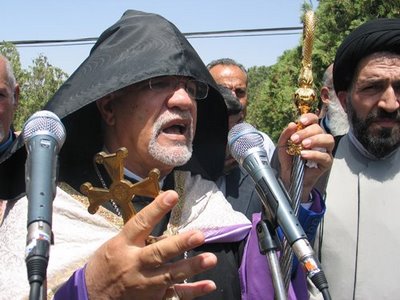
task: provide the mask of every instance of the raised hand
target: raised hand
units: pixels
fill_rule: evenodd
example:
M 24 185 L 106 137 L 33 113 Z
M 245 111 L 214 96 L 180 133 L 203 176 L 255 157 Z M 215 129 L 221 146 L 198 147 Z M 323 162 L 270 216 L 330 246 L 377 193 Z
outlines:
M 321 175 L 331 167 L 333 161 L 332 152 L 334 145 L 334 139 L 332 135 L 324 133 L 323 129 L 318 124 L 318 117 L 314 114 L 309 113 L 301 116 L 300 121 L 304 127 L 302 130 L 297 131 L 297 125 L 292 122 L 283 130 L 278 142 L 278 152 L 281 169 L 280 170 L 280 176 L 287 189 L 290 185 L 290 177 L 292 166 L 292 156 L 286 153 L 287 143 L 289 139 L 297 144 L 301 144 L 303 148 L 301 152 L 301 156 L 303 159 L 315 162 L 317 166 L 316 168 L 305 168 L 302 200 L 305 201 L 309 198 L 309 194 Z
M 204 243 L 204 235 L 199 231 L 192 231 L 164 238 L 152 244 L 146 245 L 146 240 L 155 225 L 171 210 L 178 200 L 178 194 L 173 191 L 166 191 L 158 196 L 147 206 L 127 222 L 121 232 L 98 249 L 88 262 L 85 272 L 87 289 L 90 299 L 163 299 L 176 293 L 181 299 L 191 299 L 208 293 L 216 289 L 214 282 L 207 280 L 191 283 L 181 283 L 185 279 L 209 269 L 215 266 L 217 262 L 216 256 L 211 253 L 203 253 L 191 258 L 170 262 L 172 258 L 176 257 L 191 249 L 198 247 Z

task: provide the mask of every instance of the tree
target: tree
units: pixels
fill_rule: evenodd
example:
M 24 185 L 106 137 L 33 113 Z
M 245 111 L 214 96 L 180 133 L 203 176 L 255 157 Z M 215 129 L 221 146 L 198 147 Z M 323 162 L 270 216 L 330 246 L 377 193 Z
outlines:
M 315 13 L 317 21 L 313 51 L 314 88 L 318 93 L 318 88 L 321 84 L 323 72 L 328 65 L 333 62 L 336 51 L 341 42 L 354 28 L 367 21 L 375 18 L 390 17 L 400 17 L 400 8 L 397 0 L 320 0 Z M 269 135 L 276 142 L 285 125 L 296 119 L 297 111 L 293 103 L 293 95 L 298 86 L 298 77 L 300 72 L 301 56 L 301 39 L 298 46 L 291 50 L 285 51 L 275 65 L 271 66 L 266 74 L 261 74 L 262 78 L 257 79 L 257 85 L 249 86 L 249 98 L 248 121 Z M 260 75 L 255 68 L 249 68 L 249 79 Z M 304 10 L 310 8 L 305 5 Z
M 10 61 L 12 63 L 15 75 L 20 87 L 20 97 L 19 106 L 16 113 L 14 121 L 14 126 L 16 130 L 21 130 L 26 119 L 35 112 L 41 109 L 44 105 L 67 78 L 69 76 L 60 69 L 51 65 L 48 61 L 47 57 L 41 54 L 31 62 L 34 64 L 27 69 L 23 69 L 20 60 L 20 56 L 15 46 L 10 43 L 4 43 L 0 45 L 0 53 L 7 57 Z
M 267 133 L 275 142 L 278 138 L 282 129 L 288 122 L 294 118 L 296 114 L 296 110 L 293 104 L 290 100 L 294 92 L 294 87 L 291 83 L 298 77 L 299 70 L 299 66 L 290 62 L 300 55 L 298 49 L 294 49 L 285 52 L 283 56 L 279 59 L 280 62 L 270 67 L 268 72 L 263 79 L 259 81 L 258 87 L 249 86 L 250 91 L 249 94 L 250 100 L 248 116 L 248 121 L 256 126 L 260 130 Z M 250 81 L 258 74 L 254 74 L 255 69 L 249 69 L 249 77 Z M 253 88 L 256 92 L 252 92 Z M 289 96 L 289 101 L 286 100 Z

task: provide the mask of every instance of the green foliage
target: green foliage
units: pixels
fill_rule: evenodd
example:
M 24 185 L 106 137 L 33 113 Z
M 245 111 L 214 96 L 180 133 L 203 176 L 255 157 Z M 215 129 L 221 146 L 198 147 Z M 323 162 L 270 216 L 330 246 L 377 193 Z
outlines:
M 298 77 L 300 72 L 301 56 L 301 39 L 298 47 L 284 52 L 276 64 L 270 67 L 253 67 L 249 69 L 249 104 L 247 121 L 266 133 L 276 142 L 280 133 L 289 122 L 296 119 L 297 113 L 293 103 L 293 95 L 298 86 Z M 400 7 L 397 0 L 321 0 L 315 13 L 317 21 L 313 51 L 313 61 L 314 89 L 318 92 L 321 82 L 323 73 L 328 65 L 333 62 L 336 50 L 345 37 L 355 28 L 366 21 L 381 17 L 400 17 Z M 260 72 L 260 68 L 266 68 L 267 72 Z M 305 3 L 303 10 L 308 7 Z
M 400 17 L 400 8 L 398 4 L 398 0 L 339 0 L 335 1 L 331 0 L 320 0 L 318 8 L 316 12 L 317 24 L 315 34 L 313 68 L 315 75 L 315 81 L 319 87 L 324 70 L 329 64 L 333 62 L 336 50 L 345 37 L 354 29 L 366 21 L 378 18 L 395 17 Z
M 296 114 L 296 109 L 292 100 L 295 90 L 291 82 L 296 81 L 299 73 L 299 64 L 287 63 L 292 61 L 296 57 L 300 57 L 299 49 L 286 51 L 279 59 L 280 63 L 276 64 L 268 69 L 269 71 L 266 77 L 259 81 L 260 83 L 258 87 L 249 86 L 249 97 L 250 101 L 248 112 L 248 121 L 256 126 L 260 130 L 267 133 L 276 143 L 282 129 L 287 123 L 295 118 Z M 254 73 L 256 69 L 249 69 L 249 76 L 250 82 L 255 75 Z M 254 88 L 257 92 L 252 92 Z
M 67 79 L 68 75 L 60 69 L 51 65 L 48 60 L 44 55 L 40 55 L 32 61 L 32 65 L 27 68 L 29 69 L 23 69 L 21 65 L 19 54 L 14 44 L 9 43 L 4 43 L 0 45 L 0 53 L 7 57 L 12 64 L 17 81 L 20 87 L 20 94 L 19 105 L 14 120 L 14 126 L 16 130 L 21 130 L 24 123 L 30 115 L 39 110 L 42 109 L 45 104 L 65 80 Z

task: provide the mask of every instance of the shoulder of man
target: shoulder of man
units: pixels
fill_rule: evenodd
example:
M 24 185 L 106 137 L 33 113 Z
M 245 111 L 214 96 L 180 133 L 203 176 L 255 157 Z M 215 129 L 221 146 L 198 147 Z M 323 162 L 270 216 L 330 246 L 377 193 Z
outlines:
M 331 169 L 330 169 L 324 173 L 319 179 L 316 184 L 315 187 L 323 196 L 324 200 L 325 199 L 326 189 L 328 182 Z M 332 151 L 332 155 L 334 158 L 340 141 L 341 139 L 344 135 L 337 135 L 339 136 L 334 136 L 335 143 L 334 147 Z

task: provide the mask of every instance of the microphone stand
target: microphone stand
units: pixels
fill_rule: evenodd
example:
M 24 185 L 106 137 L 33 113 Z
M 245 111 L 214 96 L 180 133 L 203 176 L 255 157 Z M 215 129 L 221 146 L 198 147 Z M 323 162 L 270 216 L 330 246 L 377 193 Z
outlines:
M 49 225 L 42 221 L 31 223 L 28 229 L 28 245 L 26 249 L 27 254 L 26 259 L 27 270 L 30 289 L 29 300 L 43 300 L 47 299 L 47 267 L 49 259 L 50 243 L 51 245 L 53 239 L 51 230 Z
M 284 282 L 277 253 L 279 249 L 279 245 L 276 241 L 276 236 L 275 231 L 270 221 L 265 217 L 263 211 L 262 215 L 262 219 L 257 223 L 256 227 L 259 249 L 261 254 L 266 255 L 268 262 L 274 288 L 275 296 L 275 300 L 286 300 L 287 296 Z
M 29 300 L 45 300 L 47 299 L 46 295 L 47 287 L 47 280 L 45 279 L 41 285 L 37 282 L 35 282 L 30 285 L 30 289 Z

